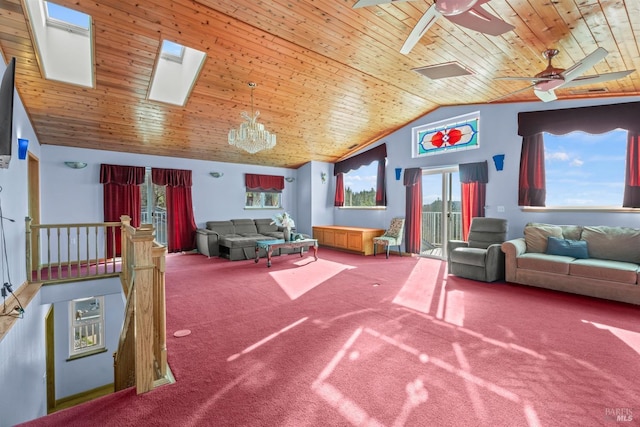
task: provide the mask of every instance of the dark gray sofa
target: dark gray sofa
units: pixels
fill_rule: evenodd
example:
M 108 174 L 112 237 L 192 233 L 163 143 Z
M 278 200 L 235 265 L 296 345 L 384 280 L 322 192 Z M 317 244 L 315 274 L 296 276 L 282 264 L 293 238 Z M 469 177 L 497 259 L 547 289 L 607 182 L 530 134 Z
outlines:
M 198 252 L 209 257 L 217 256 L 233 260 L 255 259 L 255 247 L 258 240 L 284 239 L 284 234 L 282 228 L 272 223 L 273 219 L 235 219 L 224 221 L 206 221 L 205 228 L 196 230 L 196 241 Z M 273 251 L 272 256 L 276 256 L 282 253 L 290 253 L 290 250 L 285 249 Z M 260 249 L 260 256 L 266 256 L 264 249 Z

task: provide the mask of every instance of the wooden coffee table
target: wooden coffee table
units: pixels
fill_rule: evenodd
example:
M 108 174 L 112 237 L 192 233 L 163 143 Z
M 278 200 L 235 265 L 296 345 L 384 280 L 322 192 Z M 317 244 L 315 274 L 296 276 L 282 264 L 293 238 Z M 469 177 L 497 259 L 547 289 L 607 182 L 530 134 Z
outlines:
M 313 248 L 315 261 L 318 259 L 317 253 L 318 251 L 318 246 L 317 239 L 308 239 L 289 241 L 285 241 L 282 239 L 276 239 L 274 240 L 264 240 L 256 242 L 256 254 L 255 263 L 259 263 L 259 252 L 260 248 L 265 248 L 267 255 L 267 267 L 271 267 L 272 252 L 275 249 L 285 248 L 294 249 L 300 248 L 300 256 L 303 257 L 304 248 Z

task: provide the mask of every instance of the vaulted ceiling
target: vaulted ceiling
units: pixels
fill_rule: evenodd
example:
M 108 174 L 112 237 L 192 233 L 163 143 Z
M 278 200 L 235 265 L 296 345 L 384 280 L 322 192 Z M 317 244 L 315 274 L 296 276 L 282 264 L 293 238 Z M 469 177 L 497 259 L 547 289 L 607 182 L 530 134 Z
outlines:
M 640 95 L 640 2 L 633 0 L 492 0 L 483 7 L 516 28 L 499 36 L 484 35 L 440 18 L 407 56 L 399 51 L 415 24 L 434 1 L 417 0 L 353 9 L 354 0 L 176 0 L 147 0 L 143 2 L 112 0 L 59 0 L 55 3 L 92 15 L 95 41 L 95 88 L 86 88 L 44 79 L 21 0 L 0 0 L 0 47 L 6 60 L 17 57 L 16 86 L 41 144 L 89 148 L 228 162 L 297 167 L 311 160 L 332 162 L 379 139 L 440 106 L 494 102 L 538 101 L 531 89 L 503 97 L 530 85 L 527 81 L 494 80 L 502 76 L 532 77 L 548 66 L 541 54 L 547 47 L 560 49 L 553 65 L 567 69 L 601 46 L 610 53 L 586 73 L 593 74 L 639 69 L 621 80 L 557 90 L 558 99 Z M 184 108 L 147 100 L 148 91 L 160 45 L 164 38 L 206 52 L 206 62 Z M 240 112 L 250 110 L 250 82 L 258 83 L 254 95 L 261 122 L 278 136 L 274 149 L 251 155 L 227 144 L 227 132 L 241 122 Z M 454 62 L 470 71 L 470 75 L 434 80 L 417 73 L 414 68 Z

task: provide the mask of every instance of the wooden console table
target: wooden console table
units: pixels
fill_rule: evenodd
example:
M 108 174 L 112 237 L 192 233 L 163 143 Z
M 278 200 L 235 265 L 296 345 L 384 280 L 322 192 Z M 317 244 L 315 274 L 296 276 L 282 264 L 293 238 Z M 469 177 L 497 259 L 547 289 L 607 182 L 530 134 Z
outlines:
M 365 255 L 373 255 L 373 238 L 384 234 L 385 229 L 329 225 L 331 226 L 313 226 L 313 237 L 317 240 L 319 245 L 326 246 L 348 251 L 355 252 Z

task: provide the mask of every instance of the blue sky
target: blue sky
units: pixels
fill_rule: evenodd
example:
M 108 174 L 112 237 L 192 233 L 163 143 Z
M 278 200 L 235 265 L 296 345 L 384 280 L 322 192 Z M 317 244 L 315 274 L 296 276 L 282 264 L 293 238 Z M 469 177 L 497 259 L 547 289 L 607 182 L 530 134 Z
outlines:
M 623 130 L 616 130 L 608 133 L 597 135 L 588 134 L 583 132 L 575 132 L 560 136 L 545 133 L 545 154 L 547 189 L 547 206 L 621 206 L 624 187 L 625 159 L 626 155 L 626 138 L 627 132 Z
M 378 162 L 374 161 L 369 165 L 363 166 L 356 170 L 344 175 L 344 188 L 350 188 L 356 193 L 365 190 L 376 189 L 376 179 Z M 390 180 L 390 177 L 386 178 Z
M 47 2 L 47 11 L 50 17 L 56 19 L 75 25 L 82 28 L 88 29 L 90 24 L 90 19 L 89 15 L 58 5 L 54 3 Z

